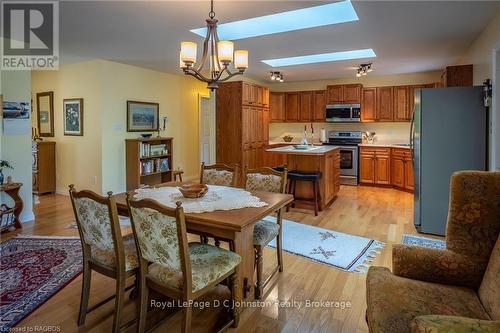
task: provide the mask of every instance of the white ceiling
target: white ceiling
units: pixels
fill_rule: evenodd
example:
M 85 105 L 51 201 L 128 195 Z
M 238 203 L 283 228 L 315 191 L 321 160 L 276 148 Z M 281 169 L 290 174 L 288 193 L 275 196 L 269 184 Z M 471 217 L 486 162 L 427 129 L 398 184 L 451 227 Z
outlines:
M 377 55 L 371 75 L 383 75 L 437 70 L 457 61 L 500 9 L 500 1 L 428 1 L 352 1 L 360 21 L 240 40 L 235 42 L 237 48 L 249 49 L 250 55 L 250 67 L 245 75 L 258 80 L 266 79 L 272 68 L 259 60 L 357 49 L 372 48 Z M 171 73 L 180 73 L 178 55 L 180 42 L 184 40 L 198 41 L 200 53 L 202 39 L 188 30 L 202 26 L 209 10 L 209 1 L 65 1 L 60 3 L 61 60 L 64 64 L 83 59 L 101 58 Z M 323 1 L 232 1 L 215 0 L 215 11 L 221 23 L 327 3 Z M 294 81 L 348 77 L 354 75 L 354 68 L 363 60 L 355 60 L 276 68 L 285 73 L 287 81 Z

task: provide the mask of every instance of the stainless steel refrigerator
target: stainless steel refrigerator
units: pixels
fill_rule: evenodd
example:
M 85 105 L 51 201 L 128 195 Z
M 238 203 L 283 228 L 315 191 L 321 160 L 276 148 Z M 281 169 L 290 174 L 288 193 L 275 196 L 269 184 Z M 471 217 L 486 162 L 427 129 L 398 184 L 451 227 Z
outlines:
M 414 178 L 414 223 L 418 232 L 444 236 L 445 232 L 448 210 L 450 178 L 455 171 L 462 170 L 485 170 L 487 163 L 487 113 L 483 100 L 483 87 L 457 87 L 455 88 L 421 89 L 415 92 L 415 107 L 411 125 L 410 144 L 413 158 Z

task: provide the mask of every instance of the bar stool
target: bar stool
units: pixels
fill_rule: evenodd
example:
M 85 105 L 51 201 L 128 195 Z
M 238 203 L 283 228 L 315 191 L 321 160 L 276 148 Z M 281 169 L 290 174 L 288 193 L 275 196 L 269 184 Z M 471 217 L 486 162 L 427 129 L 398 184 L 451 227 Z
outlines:
M 292 207 L 295 207 L 295 201 L 302 201 L 312 203 L 314 206 L 314 210 L 315 216 L 318 216 L 318 210 L 321 210 L 319 205 L 320 199 L 319 185 L 319 181 L 322 175 L 321 172 L 304 172 L 295 170 L 289 172 L 288 175 L 289 184 L 288 185 L 288 193 L 293 194 L 294 198 L 294 202 L 292 203 Z M 312 182 L 313 187 L 314 199 L 304 198 L 296 198 L 296 181 Z M 287 211 L 289 211 L 289 207 L 287 207 Z

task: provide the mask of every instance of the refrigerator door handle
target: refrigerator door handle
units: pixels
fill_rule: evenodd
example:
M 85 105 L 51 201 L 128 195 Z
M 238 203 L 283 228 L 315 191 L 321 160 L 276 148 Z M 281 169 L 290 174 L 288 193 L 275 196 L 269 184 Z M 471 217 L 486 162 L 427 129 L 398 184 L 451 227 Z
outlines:
M 415 111 L 415 106 L 412 113 L 410 129 L 410 149 L 413 165 L 414 163 L 414 129 Z

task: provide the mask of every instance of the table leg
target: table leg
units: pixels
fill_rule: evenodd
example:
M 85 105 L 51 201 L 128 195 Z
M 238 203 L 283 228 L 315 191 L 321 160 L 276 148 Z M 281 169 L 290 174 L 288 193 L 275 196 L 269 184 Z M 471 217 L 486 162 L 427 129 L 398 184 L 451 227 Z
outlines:
M 244 299 L 254 299 L 254 265 L 255 255 L 253 245 L 253 225 L 249 225 L 240 232 L 236 232 L 233 240 L 234 251 L 241 256 L 241 262 L 237 270 L 239 287 L 235 296 L 237 301 Z
M 19 229 L 23 227 L 22 226 L 19 218 L 23 208 L 23 202 L 20 196 L 19 195 L 19 191 L 20 187 L 18 187 L 13 189 L 5 191 L 9 196 L 13 199 L 15 208 L 14 213 L 15 219 L 14 226 Z

